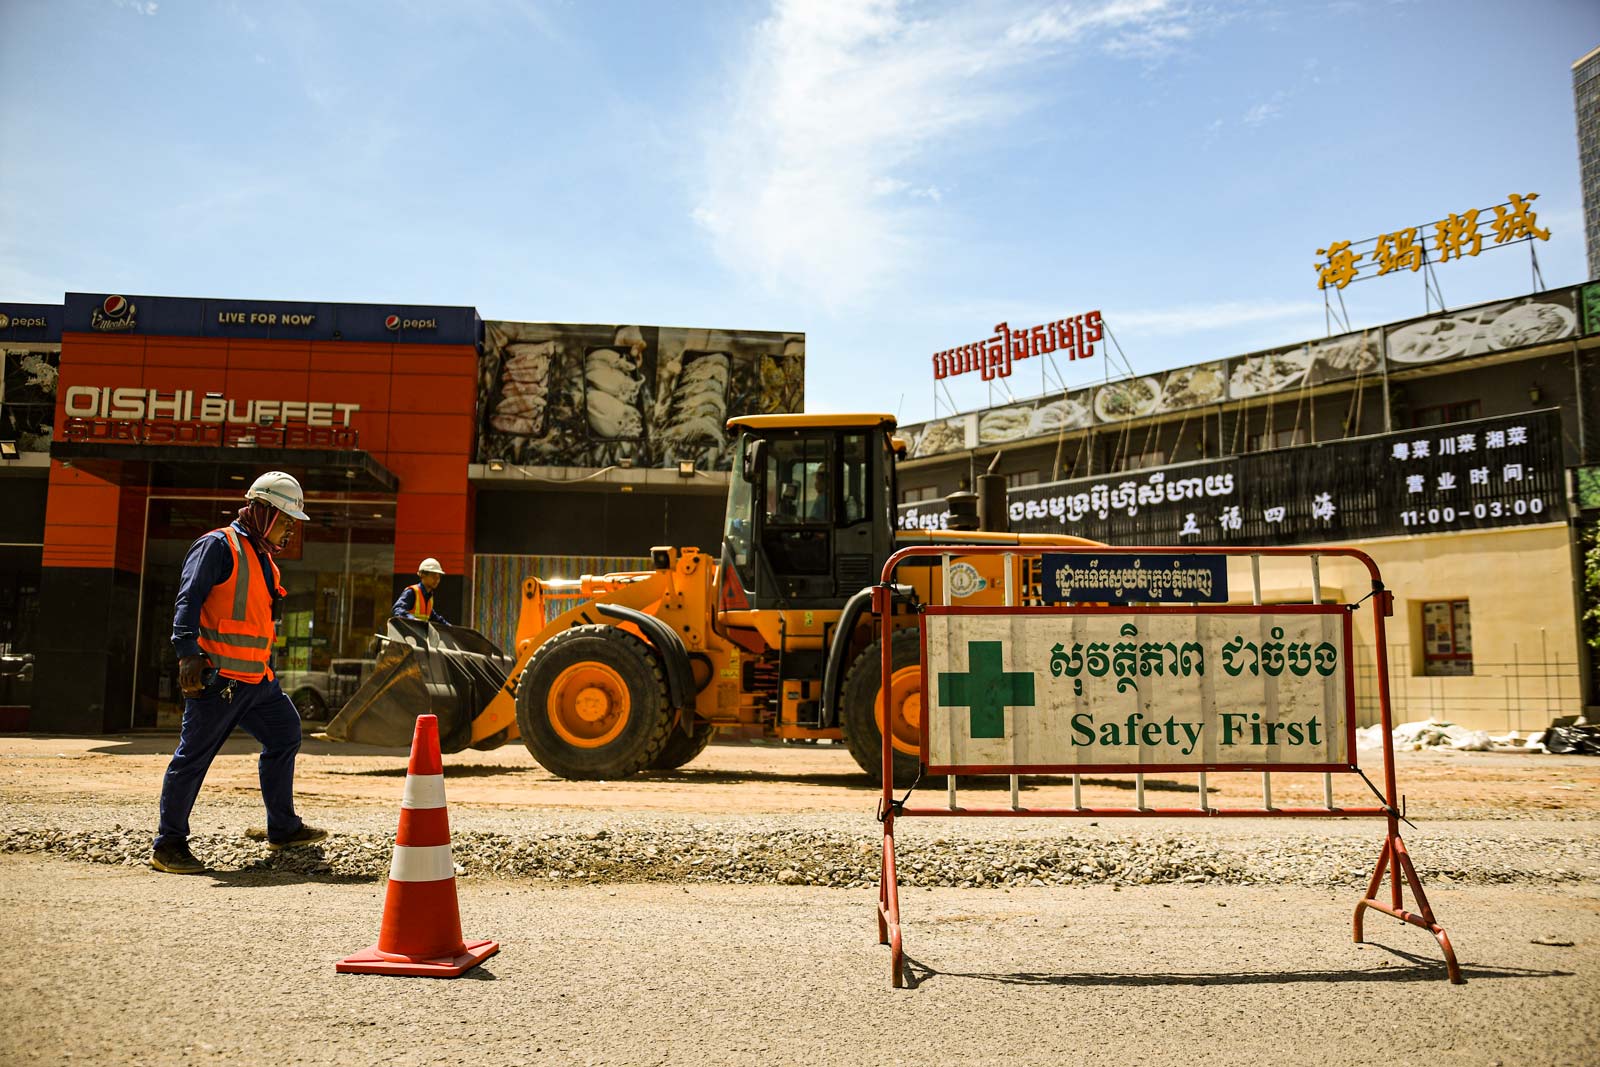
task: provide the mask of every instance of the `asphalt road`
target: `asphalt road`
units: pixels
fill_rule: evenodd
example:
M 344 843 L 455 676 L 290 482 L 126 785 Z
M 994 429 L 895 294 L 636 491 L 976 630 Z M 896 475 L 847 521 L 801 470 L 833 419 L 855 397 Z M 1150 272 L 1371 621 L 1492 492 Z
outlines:
M 464 933 L 501 940 L 502 952 L 469 977 L 450 981 L 335 975 L 333 961 L 375 940 L 383 884 L 244 870 L 183 879 L 134 868 L 0 855 L 0 939 L 16 956 L 0 974 L 0 1060 L 7 1064 L 568 1064 L 1087 1064 L 1522 1065 L 1591 1063 L 1600 1030 L 1600 888 L 1468 887 L 1434 892 L 1434 905 L 1453 934 L 1468 984 L 1449 986 L 1431 937 L 1378 915 L 1369 918 L 1367 946 L 1350 942 L 1351 891 L 1205 885 L 908 891 L 903 899 L 913 987 L 890 989 L 887 949 L 876 945 L 872 891 L 789 886 L 564 885 L 461 879 Z

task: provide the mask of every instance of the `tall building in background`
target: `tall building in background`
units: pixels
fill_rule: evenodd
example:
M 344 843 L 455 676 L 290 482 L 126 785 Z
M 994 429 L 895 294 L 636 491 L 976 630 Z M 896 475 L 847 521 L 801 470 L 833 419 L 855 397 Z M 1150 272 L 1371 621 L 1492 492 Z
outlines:
M 1600 278 L 1600 46 L 1573 64 L 1575 106 L 1589 278 Z

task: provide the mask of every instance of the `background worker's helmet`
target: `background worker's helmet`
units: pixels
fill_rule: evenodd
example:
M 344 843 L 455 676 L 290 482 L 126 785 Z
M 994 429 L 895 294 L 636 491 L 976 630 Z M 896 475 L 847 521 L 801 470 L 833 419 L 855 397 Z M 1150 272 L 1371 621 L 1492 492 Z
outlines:
M 435 558 L 430 557 L 423 560 L 419 565 L 416 572 L 420 576 L 430 574 L 435 574 L 442 577 L 445 573 L 442 567 Z
M 279 471 L 270 471 L 257 478 L 244 496 L 247 501 L 261 500 L 297 520 L 306 521 L 308 517 L 303 510 L 304 494 L 299 482 L 292 475 Z

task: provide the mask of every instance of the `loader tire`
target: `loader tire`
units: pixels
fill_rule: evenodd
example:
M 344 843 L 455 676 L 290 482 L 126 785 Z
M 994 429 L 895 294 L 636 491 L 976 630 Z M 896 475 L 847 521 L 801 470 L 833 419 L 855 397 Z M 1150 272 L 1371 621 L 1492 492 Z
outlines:
M 522 740 L 536 760 L 555 775 L 572 780 L 616 780 L 629 777 L 650 765 L 666 745 L 671 724 L 664 673 L 658 658 L 644 641 L 614 626 L 584 625 L 557 634 L 532 656 L 519 681 L 516 697 L 517 720 Z
M 918 774 L 922 718 L 920 702 L 920 641 L 918 629 L 905 628 L 895 631 L 891 639 L 892 673 L 890 688 L 892 715 L 893 774 L 896 788 L 909 787 Z M 860 653 L 846 674 L 841 691 L 842 728 L 845 742 L 853 758 L 876 785 L 882 782 L 882 739 L 879 700 L 881 669 L 881 642 L 875 641 Z M 935 784 L 935 779 L 923 776 L 922 784 Z
M 662 750 L 649 764 L 649 770 L 671 771 L 688 764 L 702 753 L 714 737 L 716 729 L 712 723 L 696 717 L 691 724 L 690 732 L 686 733 L 680 725 L 674 725 Z

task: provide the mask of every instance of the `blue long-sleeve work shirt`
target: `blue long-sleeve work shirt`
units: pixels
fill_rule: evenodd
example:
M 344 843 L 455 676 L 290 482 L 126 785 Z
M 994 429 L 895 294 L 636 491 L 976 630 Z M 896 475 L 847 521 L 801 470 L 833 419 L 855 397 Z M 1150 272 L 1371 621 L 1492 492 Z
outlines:
M 190 549 L 184 561 L 176 603 L 171 640 L 179 658 L 204 655 L 197 641 L 202 607 L 213 587 L 229 578 L 234 568 L 233 553 L 225 537 L 216 531 L 199 538 Z M 250 545 L 257 555 L 259 563 L 256 573 L 264 576 L 271 573 L 267 555 L 259 550 L 236 519 L 231 525 L 243 544 Z
M 393 606 L 392 617 L 413 617 L 413 611 L 416 605 L 416 593 L 413 586 L 406 586 Z M 435 610 L 431 610 L 429 621 L 442 625 L 449 625 L 448 620 Z

